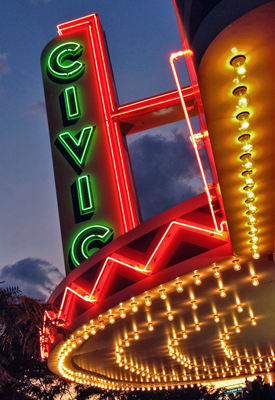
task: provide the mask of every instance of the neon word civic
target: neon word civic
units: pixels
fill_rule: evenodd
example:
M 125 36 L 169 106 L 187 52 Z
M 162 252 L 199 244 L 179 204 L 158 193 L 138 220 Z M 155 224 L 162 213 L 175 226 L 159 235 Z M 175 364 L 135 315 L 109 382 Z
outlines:
M 78 175 L 74 183 L 75 190 L 72 189 L 73 203 L 77 204 L 74 208 L 76 223 L 83 222 L 92 217 L 95 211 L 95 205 L 91 177 L 83 172 L 84 167 L 89 161 L 91 150 L 91 145 L 96 132 L 96 126 L 80 126 L 80 128 L 72 130 L 71 128 L 58 134 L 56 139 L 55 144 L 65 159 Z M 78 43 L 73 41 L 69 41 L 55 47 L 51 52 L 48 58 L 47 69 L 48 76 L 52 81 L 63 85 L 67 85 L 62 91 L 60 98 L 61 106 L 61 112 L 63 119 L 63 126 L 76 124 L 81 121 L 82 113 L 77 86 L 71 84 L 79 79 L 85 72 L 86 65 L 80 60 L 83 53 L 83 47 Z M 113 230 L 106 226 L 101 224 L 96 224 L 83 227 L 75 236 L 71 244 L 70 249 L 69 260 L 73 267 L 77 267 L 86 259 L 113 239 Z M 64 104 L 64 111 L 62 108 Z

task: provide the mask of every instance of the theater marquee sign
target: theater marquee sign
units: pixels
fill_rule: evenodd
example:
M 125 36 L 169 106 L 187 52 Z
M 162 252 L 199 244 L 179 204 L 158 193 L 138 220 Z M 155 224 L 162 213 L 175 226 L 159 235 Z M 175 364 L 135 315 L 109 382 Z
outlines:
M 63 24 L 60 36 L 49 43 L 44 50 L 41 59 L 50 133 L 63 245 L 66 269 L 68 273 L 113 239 L 125 233 L 138 224 L 135 199 L 132 188 L 132 179 L 128 167 L 128 150 L 125 140 L 121 135 L 119 125 L 112 120 L 111 115 L 115 108 L 115 89 L 112 81 L 105 44 L 99 22 L 96 16 L 90 16 L 67 26 Z

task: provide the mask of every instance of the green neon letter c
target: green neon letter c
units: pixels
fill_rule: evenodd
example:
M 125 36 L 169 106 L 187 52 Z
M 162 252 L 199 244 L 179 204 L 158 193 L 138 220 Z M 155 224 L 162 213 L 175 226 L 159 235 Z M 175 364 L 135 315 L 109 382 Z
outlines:
M 71 260 L 76 268 L 78 266 L 82 263 L 81 262 L 87 259 L 99 249 L 108 243 L 113 239 L 113 231 L 109 228 L 105 226 L 101 225 L 92 225 L 86 228 L 85 228 L 79 232 L 72 243 L 70 255 L 71 255 Z
M 83 73 L 85 68 L 85 64 L 77 60 L 81 57 L 83 51 L 83 47 L 79 43 L 75 42 L 67 42 L 55 47 L 50 54 L 48 60 L 48 72 L 52 80 L 56 80 L 66 82 L 70 82 L 79 78 Z

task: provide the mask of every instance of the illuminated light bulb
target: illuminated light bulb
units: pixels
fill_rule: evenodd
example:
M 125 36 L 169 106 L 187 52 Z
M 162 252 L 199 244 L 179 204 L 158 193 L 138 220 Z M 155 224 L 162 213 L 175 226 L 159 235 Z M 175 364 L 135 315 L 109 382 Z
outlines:
M 240 333 L 240 328 L 237 324 L 235 327 L 236 333 Z
M 202 282 L 200 278 L 200 275 L 198 274 L 196 274 L 193 276 L 194 280 L 194 284 L 197 286 L 199 286 Z
M 88 339 L 89 337 L 89 335 L 87 331 L 85 331 L 83 337 L 84 339 Z
M 134 333 L 134 339 L 137 340 L 139 339 L 139 334 L 136 330 Z
M 198 308 L 197 302 L 194 300 L 195 301 L 191 301 L 191 305 L 193 310 L 197 310 Z
M 166 290 L 164 289 L 159 289 L 160 297 L 163 301 L 164 300 L 167 298 Z
M 238 87 L 233 90 L 233 94 L 236 98 L 237 102 L 237 108 L 243 108 L 247 107 L 248 103 L 249 103 L 249 99 L 247 95 L 247 87 L 245 86 L 241 86 L 239 87 Z
M 243 172 L 242 173 L 242 174 L 245 184 L 249 189 L 253 188 L 255 184 L 253 178 L 252 180 L 251 174 L 254 172 L 251 170 L 247 170 Z
M 138 307 L 137 302 L 136 303 L 134 296 L 132 299 L 133 301 L 131 303 L 132 312 L 134 312 L 134 313 L 138 311 Z
M 248 208 L 248 212 L 247 210 L 246 214 L 249 215 L 256 213 L 258 209 L 257 208 L 254 204 L 250 203 L 246 204 Z
M 171 313 L 173 312 L 168 312 L 167 315 L 169 321 L 172 321 L 174 318 L 173 314 Z
M 148 329 L 149 331 L 153 331 L 154 330 L 154 326 L 152 322 L 148 323 Z
M 240 304 L 238 304 L 237 307 L 237 309 L 239 313 L 243 312 L 243 306 Z
M 109 310 L 109 314 L 110 313 L 108 316 L 110 325 L 111 324 L 114 324 L 115 323 L 115 319 L 113 313 L 112 315 L 112 310 Z
M 121 306 L 123 306 L 123 303 L 120 303 L 121 308 L 119 310 L 120 316 L 122 319 L 126 318 L 126 314 L 125 309 Z
M 260 257 L 260 253 L 256 251 L 252 253 L 252 257 L 255 259 L 259 259 Z
M 120 346 L 119 348 L 119 352 L 122 353 L 124 352 L 123 346 Z
M 247 217 L 249 221 L 248 222 L 249 225 L 254 225 L 257 221 L 256 217 L 253 215 L 248 215 Z
M 253 236 L 249 242 L 252 244 L 254 244 L 258 242 L 259 240 L 260 239 L 256 236 Z
M 200 325 L 198 324 L 200 323 L 196 323 L 195 325 L 195 329 L 196 331 L 200 331 L 201 329 Z
M 228 340 L 230 339 L 230 337 L 228 333 L 225 333 L 225 339 Z
M 252 157 L 251 153 L 246 153 L 240 156 L 240 160 L 242 161 L 242 165 L 245 169 L 249 170 L 253 169 L 254 164 L 253 163 L 252 159 L 250 158 Z
M 174 345 L 177 346 L 179 345 L 178 341 L 175 337 L 174 341 Z
M 258 231 L 259 230 L 255 227 L 253 225 L 250 229 L 250 231 L 248 233 L 249 236 L 254 236 Z
M 260 356 L 259 361 L 259 362 L 263 362 L 263 360 Z
M 98 324 L 99 322 L 99 328 L 100 330 L 104 330 L 105 328 L 105 324 L 103 318 L 102 320 L 102 315 L 99 315 L 99 319 Z
M 252 277 L 251 278 L 253 287 L 254 286 L 258 286 L 259 285 L 259 281 L 257 277 L 258 276 L 254 276 Z
M 212 268 L 213 272 L 213 275 L 215 278 L 219 278 L 221 274 L 220 275 L 219 267 L 216 266 Z
M 246 205 L 247 204 L 254 202 L 255 198 L 255 195 L 253 191 L 251 190 L 246 190 L 246 194 L 247 198 L 245 201 Z
M 247 73 L 247 69 L 245 61 L 246 61 L 246 57 L 243 55 L 237 55 L 230 60 L 230 65 L 234 68 L 235 76 L 234 80 L 232 81 L 235 83 L 239 83 L 240 81 L 241 80 L 245 78 Z
M 220 294 L 221 297 L 224 298 L 226 297 L 226 293 L 224 288 L 220 288 L 219 290 Z
M 246 111 L 237 115 L 236 117 L 239 122 L 239 130 L 243 132 L 247 131 L 250 127 L 249 119 L 250 113 Z M 243 151 L 250 152 L 250 149 L 244 149 L 242 148 Z M 250 138 L 250 135 L 249 136 Z
M 251 141 L 250 140 L 250 135 L 246 133 L 246 134 L 241 135 L 238 139 L 241 143 L 241 150 L 247 153 L 252 151 L 253 147 L 253 145 Z
M 147 294 L 144 298 L 145 300 L 145 305 L 149 307 L 150 305 L 151 307 L 152 303 L 151 296 Z
M 253 244 L 250 250 L 254 252 L 258 250 L 259 248 L 260 247 L 256 244 Z
M 220 320 L 218 314 L 214 314 L 214 320 L 217 324 Z
M 128 347 L 130 346 L 130 343 L 128 339 L 126 339 L 125 342 L 125 346 Z
M 256 320 L 253 316 L 251 319 L 251 323 L 254 327 L 257 323 Z
M 235 259 L 231 262 L 233 262 L 234 266 L 233 265 L 234 270 L 239 271 L 241 268 L 241 266 L 239 262 L 239 259 Z
M 183 289 L 183 285 L 181 281 L 178 281 L 179 278 L 177 278 L 176 287 L 177 292 L 179 293 L 183 292 L 184 288 Z
M 185 332 L 183 329 L 182 334 L 183 339 L 187 339 L 188 336 L 187 335 L 186 330 Z

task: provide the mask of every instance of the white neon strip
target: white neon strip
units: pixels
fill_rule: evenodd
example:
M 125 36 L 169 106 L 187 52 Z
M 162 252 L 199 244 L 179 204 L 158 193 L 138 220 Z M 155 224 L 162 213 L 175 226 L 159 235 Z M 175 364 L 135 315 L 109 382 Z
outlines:
M 210 209 L 215 228 L 218 232 L 218 226 L 213 207 L 211 200 L 211 197 L 203 167 L 197 146 L 197 144 L 194 136 L 194 132 L 192 126 L 186 106 L 181 90 L 181 88 L 177 72 L 174 63 L 174 59 L 178 59 L 177 58 L 185 55 L 183 51 L 178 51 L 180 52 L 174 53 L 170 56 L 170 62 L 174 77 L 178 91 L 181 101 L 182 106 L 185 116 L 189 131 L 192 138 L 193 145 L 198 162 L 203 181 L 205 189 L 208 199 Z

